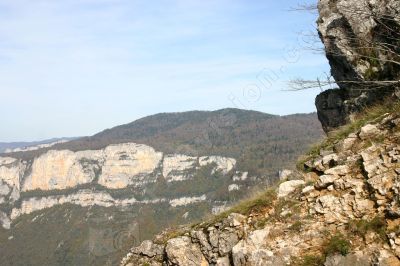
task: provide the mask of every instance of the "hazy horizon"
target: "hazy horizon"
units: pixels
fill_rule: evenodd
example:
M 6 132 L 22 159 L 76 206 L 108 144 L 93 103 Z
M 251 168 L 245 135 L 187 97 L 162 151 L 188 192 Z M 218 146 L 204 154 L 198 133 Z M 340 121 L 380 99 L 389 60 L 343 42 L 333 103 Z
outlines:
M 156 113 L 198 110 L 215 110 L 232 107 L 280 115 L 315 112 L 314 99 L 319 90 L 287 92 L 289 79 L 301 77 L 311 79 L 330 70 L 324 54 L 314 54 L 304 47 L 303 35 L 315 27 L 316 14 L 289 11 L 299 1 L 254 1 L 250 3 L 245 1 L 160 1 L 150 3 L 145 1 L 109 0 L 58 1 L 42 0 L 34 3 L 30 1 L 0 0 L 0 20 L 3 26 L 0 30 L 0 89 L 2 100 L 0 110 L 3 114 L 0 119 L 1 127 L 0 142 L 32 141 L 61 137 L 85 136 Z

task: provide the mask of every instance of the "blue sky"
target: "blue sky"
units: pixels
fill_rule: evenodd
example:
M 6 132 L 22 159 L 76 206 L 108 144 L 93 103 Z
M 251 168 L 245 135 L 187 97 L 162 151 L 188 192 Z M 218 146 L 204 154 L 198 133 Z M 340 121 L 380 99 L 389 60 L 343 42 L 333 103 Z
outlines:
M 116 0 L 0 0 L 0 118 L 0 141 L 36 140 L 54 137 L 91 135 L 106 128 L 129 122 L 144 116 L 161 112 L 175 112 L 191 110 L 213 110 L 229 107 L 257 110 L 275 114 L 286 114 L 315 111 L 314 98 L 319 91 L 287 92 L 287 81 L 296 77 L 315 78 L 330 69 L 324 55 L 313 54 L 305 48 L 302 33 L 315 29 L 316 14 L 287 11 L 300 1 L 248 0 L 158 0 L 150 1 Z

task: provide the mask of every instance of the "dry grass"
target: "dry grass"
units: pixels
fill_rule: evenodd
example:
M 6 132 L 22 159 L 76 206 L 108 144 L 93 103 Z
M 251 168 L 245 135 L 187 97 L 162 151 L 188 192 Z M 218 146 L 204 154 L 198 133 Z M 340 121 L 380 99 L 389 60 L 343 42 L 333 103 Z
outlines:
M 228 217 L 232 213 L 238 213 L 244 215 L 248 215 L 251 213 L 258 213 L 262 212 L 266 208 L 272 206 L 272 203 L 276 200 L 277 196 L 276 195 L 275 188 L 271 188 L 267 190 L 262 192 L 258 192 L 252 197 L 248 199 L 241 201 L 232 207 L 230 209 L 212 217 L 206 222 L 201 223 L 194 226 L 192 228 L 206 227 L 220 222 Z
M 297 168 L 304 171 L 304 163 L 319 156 L 321 150 L 328 150 L 333 148 L 335 144 L 344 139 L 350 134 L 358 131 L 364 126 L 369 123 L 378 122 L 382 117 L 384 115 L 388 113 L 400 113 L 400 101 L 387 100 L 383 103 L 373 106 L 366 108 L 362 112 L 355 115 L 353 122 L 350 123 L 341 127 L 336 130 L 329 132 L 326 139 L 319 143 L 313 146 L 307 154 L 299 159 L 297 164 Z

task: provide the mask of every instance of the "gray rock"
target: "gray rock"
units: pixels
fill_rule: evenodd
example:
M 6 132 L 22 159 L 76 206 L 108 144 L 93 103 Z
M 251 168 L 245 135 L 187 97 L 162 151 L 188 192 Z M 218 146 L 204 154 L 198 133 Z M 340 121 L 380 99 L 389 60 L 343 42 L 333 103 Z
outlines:
M 191 238 L 186 236 L 182 236 L 184 237 L 175 238 L 168 241 L 166 247 L 166 252 L 168 259 L 168 261 L 174 265 L 181 266 L 207 266 L 208 264 L 200 249 L 198 245 L 191 242 Z
M 280 185 L 278 189 L 278 197 L 280 198 L 285 197 L 292 193 L 299 187 L 303 185 L 305 185 L 305 181 L 301 180 L 291 180 L 293 181 L 288 181 L 281 184 Z
M 229 257 L 227 255 L 226 257 L 218 258 L 216 264 L 216 266 L 228 266 L 232 265 L 230 263 Z
M 231 250 L 239 241 L 239 240 L 238 236 L 234 230 L 224 230 L 223 232 L 219 234 L 218 248 L 220 256 L 224 256 L 228 254 Z
M 359 137 L 363 140 L 370 139 L 370 138 L 378 136 L 380 134 L 380 130 L 374 125 L 368 124 L 361 128 L 360 134 L 359 132 Z
M 231 213 L 226 219 L 226 223 L 228 223 L 230 227 L 237 227 L 243 225 L 241 224 L 247 220 L 246 216 L 236 213 Z
M 319 177 L 319 181 L 317 182 L 315 186 L 317 189 L 321 189 L 326 188 L 330 185 L 332 185 L 339 177 L 336 175 L 323 175 Z
M 322 158 L 322 163 L 325 167 L 329 167 L 333 164 L 336 164 L 338 162 L 339 158 L 337 154 L 333 153 L 328 155 L 327 155 Z
M 5 196 L 9 194 L 11 190 L 10 189 L 7 185 L 8 184 L 3 184 L 0 179 L 0 195 L 4 195 Z
M 337 89 L 333 89 L 331 90 L 327 90 L 323 92 L 316 97 L 315 103 L 318 113 L 319 122 L 320 121 L 325 132 L 328 132 L 338 127 L 347 123 L 349 114 L 344 106 L 345 106 L 345 101 L 347 97 L 345 93 L 341 90 Z
M 151 241 L 149 240 L 145 240 L 147 241 L 143 241 L 140 246 L 137 247 L 132 249 L 132 253 L 139 255 L 143 255 L 147 257 L 154 257 L 158 255 L 163 255 L 163 247 L 160 245 L 155 244 Z
M 293 171 L 285 169 L 285 170 L 280 171 L 279 173 L 279 177 L 280 181 L 287 181 L 291 175 L 292 175 Z
M 370 262 L 365 258 L 359 257 L 355 255 L 349 255 L 345 256 L 339 255 L 332 255 L 334 256 L 329 256 L 326 260 L 324 266 L 361 266 L 370 265 Z
M 350 173 L 350 168 L 346 165 L 341 165 L 329 169 L 324 172 L 326 176 L 327 175 L 332 175 L 343 176 Z
M 377 1 L 363 0 L 320 0 L 318 4 L 319 13 L 318 26 L 319 35 L 325 47 L 326 55 L 331 67 L 331 73 L 340 88 L 326 91 L 319 95 L 316 100 L 318 116 L 326 132 L 336 128 L 350 121 L 351 115 L 374 103 L 381 101 L 386 97 L 394 92 L 395 88 L 389 86 L 377 89 L 369 87 L 364 83 L 358 84 L 353 82 L 361 82 L 375 80 L 396 80 L 399 76 L 399 66 L 391 62 L 395 53 L 386 52 L 378 46 L 374 49 L 374 54 L 367 49 L 359 49 L 366 43 L 376 44 L 390 43 L 399 38 L 397 28 L 400 24 L 398 13 L 400 9 L 398 0 Z M 381 16 L 387 17 L 394 24 L 387 27 Z M 392 32 L 386 29 L 393 28 Z

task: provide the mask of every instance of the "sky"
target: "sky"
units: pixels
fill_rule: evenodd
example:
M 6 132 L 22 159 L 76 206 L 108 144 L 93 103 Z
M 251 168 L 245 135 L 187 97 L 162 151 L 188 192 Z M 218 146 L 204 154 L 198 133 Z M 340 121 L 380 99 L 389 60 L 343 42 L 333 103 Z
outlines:
M 56 137 L 66 137 L 92 135 L 107 128 L 130 122 L 145 116 L 162 112 L 179 112 L 193 110 L 215 110 L 230 107 L 255 110 L 280 115 L 315 111 L 314 99 L 320 89 L 297 92 L 289 91 L 288 81 L 297 78 L 314 79 L 330 71 L 325 55 L 315 53 L 307 49 L 307 35 L 315 29 L 316 14 L 289 11 L 298 4 L 300 0 L 153 0 L 0 0 L 0 142 L 38 140 Z

